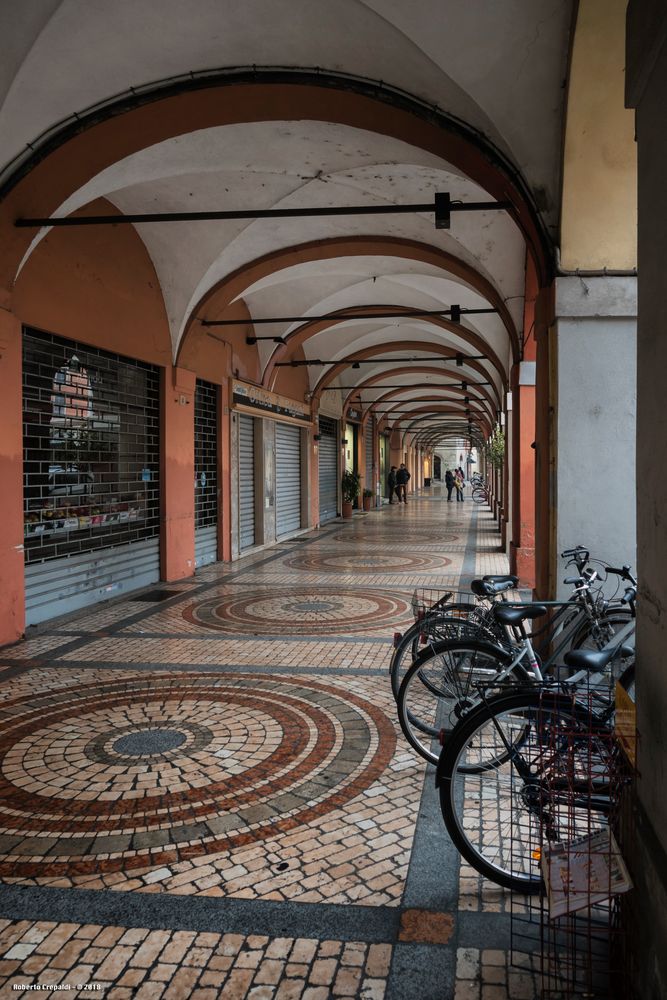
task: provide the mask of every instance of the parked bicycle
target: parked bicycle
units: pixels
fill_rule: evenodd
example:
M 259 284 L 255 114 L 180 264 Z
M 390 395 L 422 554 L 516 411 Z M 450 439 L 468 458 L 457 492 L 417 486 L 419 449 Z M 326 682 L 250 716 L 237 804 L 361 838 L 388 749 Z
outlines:
M 539 684 L 548 676 L 559 678 L 559 664 L 565 651 L 585 648 L 604 649 L 624 643 L 625 657 L 632 656 L 631 641 L 634 631 L 634 619 L 629 608 L 599 600 L 590 594 L 597 573 L 591 570 L 569 582 L 574 584 L 574 593 L 569 601 L 524 605 L 510 604 L 501 600 L 484 609 L 485 618 L 481 625 L 465 624 L 466 633 L 456 638 L 432 641 L 419 655 L 404 675 L 397 697 L 398 718 L 404 734 L 415 750 L 429 762 L 435 763 L 440 752 L 433 739 L 441 734 L 447 737 L 459 720 L 480 701 L 479 688 L 495 689 L 511 681 L 517 684 Z M 543 663 L 534 646 L 535 634 L 545 636 L 545 630 L 528 635 L 524 623 L 546 615 L 548 604 L 556 609 L 547 631 L 548 653 Z M 613 678 L 605 660 L 601 671 L 592 678 L 587 667 L 569 678 L 571 684 L 595 684 L 609 701 Z M 619 568 L 607 567 L 608 574 L 617 574 L 634 586 L 636 582 L 628 567 Z M 475 580 L 473 586 L 488 593 L 502 592 L 502 585 Z M 494 631 L 504 636 L 504 642 L 494 638 Z
M 583 691 L 577 675 L 604 670 L 625 651 L 623 643 L 602 651 L 580 650 L 565 654 L 564 663 L 576 673 L 570 679 L 545 686 L 508 690 L 489 696 L 484 688 L 480 688 L 480 702 L 460 721 L 440 752 L 436 779 L 443 818 L 451 838 L 464 858 L 482 875 L 507 888 L 526 893 L 539 892 L 543 887 L 540 863 L 544 843 L 557 844 L 606 826 L 612 803 L 610 783 L 614 703 L 598 697 L 594 688 Z M 619 682 L 627 690 L 634 685 L 634 663 L 620 672 Z M 629 588 L 625 596 L 634 611 L 635 588 Z

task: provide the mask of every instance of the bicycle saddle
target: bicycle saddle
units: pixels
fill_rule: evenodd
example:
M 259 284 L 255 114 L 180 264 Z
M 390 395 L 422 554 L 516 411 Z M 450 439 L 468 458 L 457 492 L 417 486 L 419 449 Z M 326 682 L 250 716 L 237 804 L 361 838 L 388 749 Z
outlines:
M 499 604 L 494 606 L 493 612 L 496 620 L 503 625 L 515 626 L 526 620 L 532 620 L 547 614 L 547 609 L 544 605 L 538 604 L 527 604 L 523 606 L 518 606 Z
M 494 596 L 514 587 L 512 580 L 516 578 L 501 578 L 476 579 L 471 582 L 470 588 L 472 592 L 476 596 L 485 598 Z
M 484 582 L 493 583 L 499 583 L 503 582 L 513 588 L 518 587 L 519 579 L 517 576 L 507 574 L 509 575 L 485 575 L 481 578 Z
M 576 650 L 565 653 L 564 662 L 566 666 L 579 670 L 581 669 L 593 672 L 602 672 L 609 662 L 618 654 L 622 657 L 634 656 L 633 646 L 624 645 L 619 648 L 615 646 L 611 649 L 595 650 Z

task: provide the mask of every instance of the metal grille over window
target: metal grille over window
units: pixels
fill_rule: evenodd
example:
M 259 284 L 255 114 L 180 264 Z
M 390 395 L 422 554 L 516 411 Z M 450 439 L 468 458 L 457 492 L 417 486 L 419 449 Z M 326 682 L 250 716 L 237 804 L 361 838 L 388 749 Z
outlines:
M 29 330 L 24 333 L 23 352 L 24 517 L 25 561 L 33 563 L 151 538 L 159 534 L 159 377 L 154 367 L 50 335 Z
M 373 475 L 373 456 L 374 434 L 374 419 L 371 415 L 368 419 L 365 429 L 364 439 L 365 449 L 365 475 L 364 488 L 374 490 Z
M 218 515 L 217 492 L 217 403 L 218 386 L 197 378 L 195 394 L 195 507 L 196 529 L 216 525 Z

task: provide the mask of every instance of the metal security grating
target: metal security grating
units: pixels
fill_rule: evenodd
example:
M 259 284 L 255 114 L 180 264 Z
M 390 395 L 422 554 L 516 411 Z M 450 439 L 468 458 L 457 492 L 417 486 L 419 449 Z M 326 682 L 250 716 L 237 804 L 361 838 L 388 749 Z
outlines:
M 218 387 L 208 382 L 197 379 L 195 393 L 195 507 L 196 529 L 216 525 L 218 516 L 218 490 L 217 433 Z
M 157 368 L 45 333 L 25 329 L 23 343 L 24 526 L 26 563 L 34 563 L 149 539 L 159 534 L 159 380 Z

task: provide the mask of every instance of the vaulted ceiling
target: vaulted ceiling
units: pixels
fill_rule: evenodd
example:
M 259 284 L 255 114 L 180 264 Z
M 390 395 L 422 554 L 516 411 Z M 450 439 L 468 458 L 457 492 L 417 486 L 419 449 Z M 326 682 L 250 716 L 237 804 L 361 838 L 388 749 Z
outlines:
M 504 401 L 511 365 L 520 359 L 527 257 L 547 248 L 558 223 L 563 101 L 573 5 L 565 0 L 335 0 L 126 0 L 33 0 L 22 6 L 2 5 L 0 24 L 7 48 L 0 75 L 0 147 L 6 160 L 0 179 L 13 191 L 37 162 L 48 167 L 50 153 L 86 131 L 90 150 L 42 198 L 43 217 L 68 216 L 104 199 L 111 211 L 132 214 L 238 209 L 286 209 L 431 203 L 439 191 L 462 203 L 509 199 L 513 210 L 453 214 L 450 230 L 436 229 L 432 213 L 139 223 L 135 227 L 155 267 L 168 317 L 174 358 L 207 296 L 235 276 L 230 303 L 242 303 L 257 324 L 258 351 L 265 384 L 272 385 L 276 362 L 296 357 L 331 364 L 307 366 L 311 393 L 339 387 L 342 400 L 354 398 L 390 420 L 410 412 L 459 428 L 467 407 L 479 428 L 488 431 Z M 150 126 L 110 138 L 103 128 L 137 106 Z M 29 233 L 17 254 L 14 278 L 26 267 L 48 228 Z M 250 107 L 235 83 L 265 87 L 268 99 Z M 187 92 L 190 105 L 163 114 L 161 98 Z M 453 304 L 463 307 L 460 325 L 445 315 Z M 400 316 L 418 311 L 443 312 L 439 317 Z

